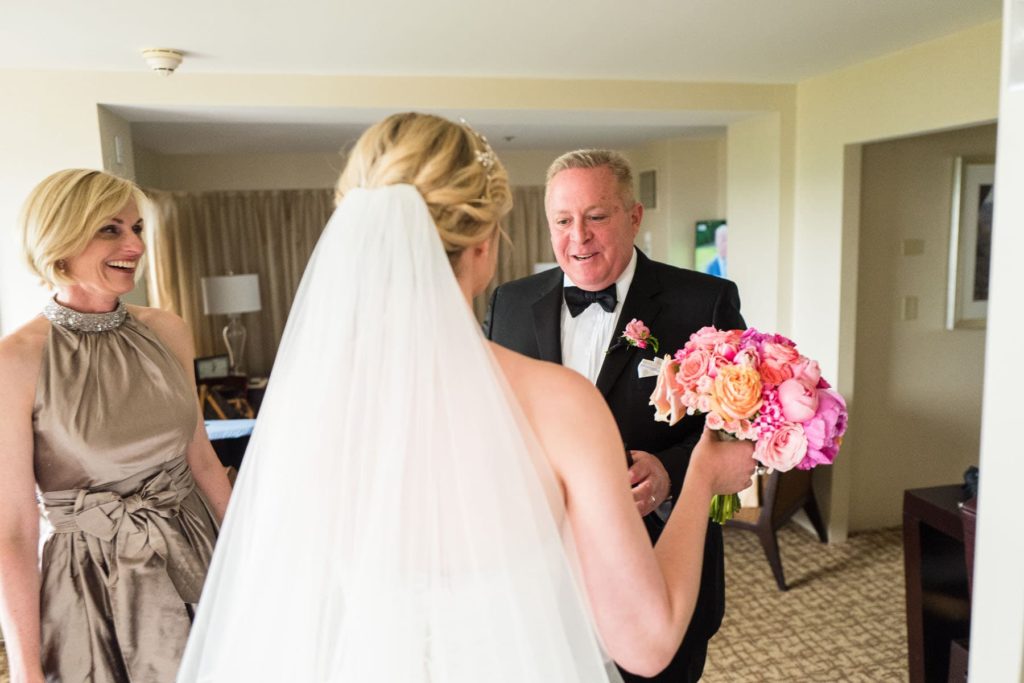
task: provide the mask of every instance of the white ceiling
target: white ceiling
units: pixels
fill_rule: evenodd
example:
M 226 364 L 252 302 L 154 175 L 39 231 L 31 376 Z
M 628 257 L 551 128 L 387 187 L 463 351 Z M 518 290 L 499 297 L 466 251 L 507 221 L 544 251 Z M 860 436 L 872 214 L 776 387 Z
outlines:
M 135 70 L 144 68 L 138 52 L 145 47 L 184 49 L 189 55 L 181 72 L 245 72 L 550 77 L 758 82 L 793 82 L 999 18 L 1002 0 L 644 0 L 499 0 L 471 2 L 467 0 L 181 0 L 172 3 L 64 0 L 24 1 L 5 0 L 0 14 L 0 68 Z
M 0 9 L 0 69 L 69 69 L 145 71 L 141 48 L 171 47 L 187 53 L 178 73 L 237 72 L 386 75 L 474 76 L 791 83 L 999 18 L 1002 0 L 634 0 L 505 0 L 488 2 L 387 0 L 182 0 L 172 3 L 60 0 L 18 2 L 4 0 Z M 119 108 L 141 144 L 166 153 L 273 151 L 333 151 L 385 112 L 329 109 L 318 113 L 273 109 L 202 111 Z M 646 140 L 709 132 L 729 122 L 726 117 L 691 118 L 674 111 L 668 118 L 647 112 L 518 112 L 514 120 L 503 120 L 500 112 L 438 112 L 465 117 L 490 136 L 496 148 L 564 148 L 577 144 L 631 147 Z

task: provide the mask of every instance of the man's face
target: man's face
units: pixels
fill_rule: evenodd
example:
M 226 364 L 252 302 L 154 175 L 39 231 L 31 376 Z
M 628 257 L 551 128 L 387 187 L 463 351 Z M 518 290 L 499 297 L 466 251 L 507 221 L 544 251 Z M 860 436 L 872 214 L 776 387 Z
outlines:
M 554 254 L 559 265 L 576 286 L 589 291 L 600 290 L 615 282 L 628 265 L 633 253 L 633 244 L 641 223 L 643 207 L 635 201 L 632 206 L 625 206 L 618 182 L 610 169 L 605 166 L 591 169 L 566 169 L 554 176 L 548 184 L 545 206 Z

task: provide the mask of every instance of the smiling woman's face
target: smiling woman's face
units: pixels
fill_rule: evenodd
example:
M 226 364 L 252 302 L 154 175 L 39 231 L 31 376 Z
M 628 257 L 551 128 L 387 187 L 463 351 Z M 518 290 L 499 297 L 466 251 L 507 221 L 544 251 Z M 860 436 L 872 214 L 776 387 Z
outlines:
M 104 222 L 83 251 L 76 256 L 66 259 L 65 273 L 76 282 L 73 286 L 94 295 L 118 297 L 131 292 L 135 285 L 135 274 L 146 248 L 142 240 L 142 220 L 135 203 L 131 201 L 114 216 Z
M 572 168 L 561 171 L 549 181 L 545 205 L 552 245 L 557 262 L 577 287 L 592 291 L 600 290 L 615 282 L 625 269 L 632 257 L 634 241 L 640 226 L 643 210 L 638 202 L 626 207 L 618 181 L 607 165 L 596 168 Z

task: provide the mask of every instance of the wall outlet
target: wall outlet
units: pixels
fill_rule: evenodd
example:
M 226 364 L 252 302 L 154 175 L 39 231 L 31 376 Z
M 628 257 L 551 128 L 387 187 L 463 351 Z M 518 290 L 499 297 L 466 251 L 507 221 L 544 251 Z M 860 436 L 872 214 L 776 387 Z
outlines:
M 901 318 L 905 321 L 910 321 L 918 319 L 918 297 L 914 296 L 905 296 L 902 300 Z
M 916 256 L 924 253 L 924 240 L 920 239 L 904 239 L 902 242 L 902 256 Z

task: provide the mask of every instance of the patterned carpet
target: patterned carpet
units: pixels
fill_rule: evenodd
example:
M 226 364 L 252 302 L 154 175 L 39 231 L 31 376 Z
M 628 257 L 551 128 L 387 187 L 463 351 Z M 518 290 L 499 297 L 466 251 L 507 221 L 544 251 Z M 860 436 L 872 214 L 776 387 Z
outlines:
M 778 532 L 780 550 L 789 592 L 779 592 L 755 534 L 734 529 L 725 529 L 727 589 L 727 609 L 723 627 L 711 643 L 703 683 L 790 682 L 853 682 L 876 683 L 908 680 L 902 540 L 900 528 L 851 535 L 844 545 L 823 545 L 809 532 L 792 523 Z
M 901 532 L 898 528 L 853 535 L 843 545 L 822 545 L 808 532 L 792 524 L 779 531 L 779 541 L 789 592 L 779 593 L 759 544 L 752 533 L 726 529 L 727 611 L 723 627 L 712 643 L 703 683 L 817 682 L 901 682 L 907 680 L 907 653 Z M 9 683 L 5 654 L 0 646 L 0 683 Z

